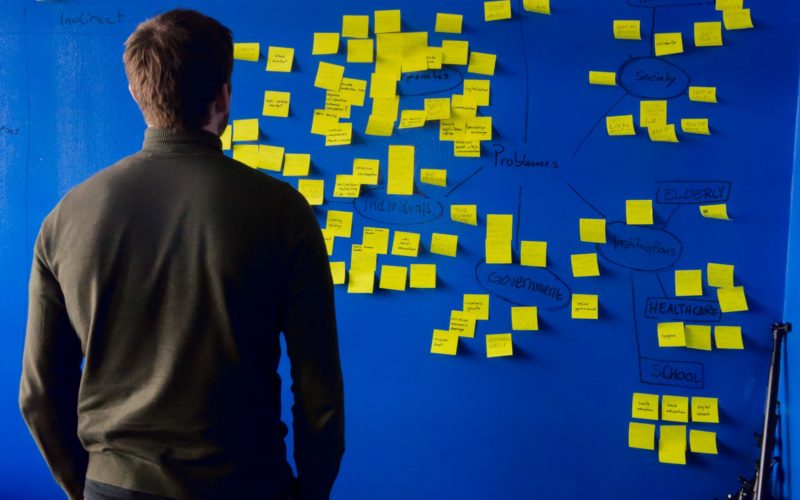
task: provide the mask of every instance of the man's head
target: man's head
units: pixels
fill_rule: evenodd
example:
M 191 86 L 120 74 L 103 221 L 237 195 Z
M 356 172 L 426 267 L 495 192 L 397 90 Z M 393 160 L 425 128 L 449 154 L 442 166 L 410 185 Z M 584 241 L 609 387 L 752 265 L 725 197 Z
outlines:
M 152 127 L 185 130 L 205 129 L 221 133 L 227 123 L 230 101 L 230 84 L 233 65 L 233 44 L 231 31 L 215 20 L 196 11 L 179 9 L 166 12 L 141 23 L 126 41 L 123 59 L 131 93 L 142 111 L 147 124 Z

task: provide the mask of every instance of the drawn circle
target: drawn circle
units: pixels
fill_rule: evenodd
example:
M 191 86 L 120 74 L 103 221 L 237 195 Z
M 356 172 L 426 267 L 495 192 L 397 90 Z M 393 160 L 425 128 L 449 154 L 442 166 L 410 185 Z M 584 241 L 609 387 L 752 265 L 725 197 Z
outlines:
M 672 99 L 685 94 L 691 82 L 690 76 L 680 67 L 666 60 L 655 57 L 641 57 L 627 60 L 618 70 L 618 83 L 629 95 L 640 98 L 649 99 Z

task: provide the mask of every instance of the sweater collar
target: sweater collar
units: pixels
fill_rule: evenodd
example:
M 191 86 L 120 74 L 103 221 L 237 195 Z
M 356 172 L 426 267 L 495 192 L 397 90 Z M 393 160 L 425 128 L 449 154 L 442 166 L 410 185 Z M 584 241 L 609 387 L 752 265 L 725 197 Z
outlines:
M 183 153 L 206 152 L 212 151 L 221 152 L 222 145 L 220 138 L 205 130 L 190 130 L 192 131 L 169 129 L 163 129 L 150 127 L 145 130 L 145 134 L 143 146 L 144 151 L 163 153 Z

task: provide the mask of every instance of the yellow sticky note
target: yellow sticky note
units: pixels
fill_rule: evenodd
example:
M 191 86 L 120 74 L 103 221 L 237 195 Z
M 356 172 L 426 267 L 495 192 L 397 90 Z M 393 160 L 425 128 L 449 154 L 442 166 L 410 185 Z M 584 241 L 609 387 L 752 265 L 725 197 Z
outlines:
M 469 119 L 464 122 L 464 142 L 477 141 L 488 141 L 492 140 L 492 116 L 481 116 Z
M 436 264 L 410 264 L 410 288 L 424 288 L 428 289 L 432 288 L 436 288 Z
M 428 47 L 426 54 L 427 69 L 441 69 L 443 61 L 443 52 L 441 47 Z
M 469 313 L 473 314 L 476 320 L 489 320 L 489 304 L 490 298 L 488 294 L 464 294 L 463 299 L 463 311 Z
M 547 241 L 526 241 L 521 241 L 520 258 L 520 263 L 522 266 L 537 267 L 546 267 L 547 261 Z
M 738 10 L 743 8 L 743 0 L 716 0 L 715 5 L 715 9 L 718 11 L 722 11 L 730 9 Z
M 371 98 L 393 98 L 396 94 L 396 89 L 397 81 L 392 74 L 386 73 L 375 72 L 371 74 L 370 90 L 369 94 Z
M 641 31 L 640 27 L 641 23 L 640 20 L 613 20 L 613 31 L 615 39 L 632 40 L 641 40 Z
M 377 185 L 379 180 L 379 168 L 380 162 L 376 159 L 370 159 L 356 158 L 353 162 L 353 175 L 360 180 L 361 184 L 373 185 Z
M 395 121 L 387 118 L 375 115 L 370 115 L 368 119 L 367 126 L 365 130 L 365 135 L 381 136 L 385 136 L 387 137 L 392 135 Z
M 478 74 L 491 76 L 495 73 L 496 55 L 472 51 L 469 58 L 468 72 Z
M 708 397 L 700 397 L 694 396 L 691 401 L 691 418 L 693 422 L 708 423 L 719 423 L 718 398 Z
M 233 146 L 233 159 L 241 162 L 253 168 L 257 168 L 258 164 L 258 152 L 259 148 L 258 145 L 237 145 L 239 144 Z
M 395 95 L 394 97 L 384 98 L 372 98 L 372 110 L 371 115 L 377 116 L 384 120 L 387 120 L 394 123 L 397 120 L 399 107 L 399 96 Z
M 339 89 L 338 93 L 345 101 L 354 106 L 363 106 L 366 93 L 367 81 L 358 79 L 347 78 L 343 78 Z
M 679 31 L 675 33 L 655 33 L 654 36 L 655 56 L 661 56 L 682 53 L 683 51 L 682 35 Z
M 659 347 L 682 347 L 686 346 L 686 340 L 684 322 L 662 322 L 657 324 L 658 343 Z
M 305 176 L 309 174 L 311 157 L 310 154 L 285 153 L 284 161 L 284 169 L 283 176 Z
M 652 200 L 626 200 L 626 223 L 629 225 L 653 225 L 653 219 Z
M 477 98 L 470 96 L 455 94 L 451 98 L 451 113 L 450 118 L 458 120 L 464 120 L 473 119 L 476 117 L 477 109 Z
M 512 262 L 511 241 L 502 239 L 485 239 L 485 262 L 488 264 L 511 264 Z
M 328 128 L 339 123 L 337 113 L 333 111 L 322 109 L 316 109 L 312 119 L 311 134 L 326 135 Z
M 636 422 L 629 422 L 628 445 L 631 448 L 650 450 L 655 450 L 655 426 L 656 425 Z
M 324 202 L 324 180 L 318 180 L 300 179 L 298 182 L 298 190 L 307 200 L 310 205 L 322 205 Z
M 686 465 L 686 426 L 680 425 L 660 425 L 660 434 L 658 450 L 659 456 L 659 462 L 673 464 L 682 465 Z
M 462 31 L 462 26 L 463 16 L 459 14 L 437 13 L 436 15 L 435 32 L 460 34 Z
M 342 37 L 349 38 L 368 38 L 369 34 L 369 16 L 363 15 L 344 15 L 342 22 L 342 29 L 341 31 Z
M 710 351 L 712 349 L 711 342 L 711 327 L 707 325 L 685 325 L 685 332 L 686 346 L 687 348 Z
M 588 319 L 597 320 L 599 316 L 599 306 L 598 295 L 594 294 L 573 294 L 571 302 L 572 308 L 572 313 L 571 317 L 574 319 Z
M 716 348 L 721 349 L 744 349 L 741 327 L 737 326 L 716 326 L 714 329 L 714 335 Z
M 609 136 L 631 136 L 636 135 L 633 120 L 633 115 L 619 115 L 615 116 L 606 116 L 606 128 Z
M 383 33 L 396 33 L 401 31 L 401 10 L 376 10 L 374 13 L 374 31 L 376 34 Z
M 708 263 L 707 268 L 707 275 L 708 285 L 712 287 L 725 288 L 734 286 L 734 265 L 712 263 Z
M 468 224 L 473 226 L 477 225 L 477 205 L 451 205 L 451 220 L 457 222 Z
M 486 334 L 486 350 L 487 358 L 502 357 L 513 356 L 513 348 L 512 335 L 509 333 L 503 333 L 499 334 Z
M 431 239 L 430 250 L 431 254 L 437 254 L 452 257 L 456 257 L 458 244 L 458 235 L 454 235 L 438 233 L 432 233 Z
M 353 213 L 345 211 L 329 210 L 326 217 L 326 229 L 332 233 L 333 235 L 347 238 L 351 237 Z
M 426 120 L 434 120 L 449 119 L 451 111 L 451 100 L 448 98 L 430 98 L 424 100 L 424 108 L 426 115 Z
M 690 429 L 689 439 L 691 451 L 695 453 L 718 454 L 716 438 L 716 432 L 708 431 L 703 431 L 694 429 Z
M 377 267 L 377 254 L 373 249 L 369 248 L 362 244 L 351 244 L 351 270 L 367 270 L 374 272 Z
M 372 63 L 374 59 L 374 41 L 371 39 L 349 39 L 347 45 L 347 63 Z
M 400 266 L 382 265 L 379 284 L 379 288 L 398 291 L 406 291 L 406 286 L 408 268 L 404 266 Z
M 232 146 L 232 125 L 228 124 L 220 137 L 222 144 L 222 150 L 230 150 Z
M 431 348 L 430 352 L 433 354 L 452 355 L 450 356 L 456 355 L 457 351 L 459 336 L 454 334 L 447 330 L 440 330 L 434 329 Z
M 443 169 L 420 169 L 420 181 L 423 183 L 437 186 L 442 187 L 446 187 L 447 170 Z
M 510 0 L 492 0 L 484 2 L 484 17 L 485 21 L 492 21 L 510 19 L 511 17 L 511 4 Z
M 358 179 L 351 175 L 339 174 L 341 175 L 336 175 L 336 178 L 333 197 L 356 198 L 360 195 L 360 188 L 361 184 Z
M 666 125 L 667 117 L 667 100 L 642 100 L 640 103 L 640 112 L 639 127 L 646 127 L 662 125 Z
M 450 316 L 449 331 L 459 336 L 473 338 L 475 331 L 475 322 L 476 320 L 475 316 L 471 313 L 463 311 L 452 310 Z
M 659 395 L 655 394 L 643 393 L 634 392 L 632 400 L 632 418 L 651 420 L 659 420 Z
M 579 225 L 580 241 L 584 242 L 599 243 L 606 243 L 606 219 L 601 219 L 581 218 L 579 221 Z
M 340 36 L 338 32 L 330 33 L 318 32 L 314 34 L 313 40 L 312 55 L 328 55 L 337 54 L 339 50 Z
M 266 71 L 281 72 L 291 72 L 293 64 L 294 48 L 270 46 L 268 51 Z
M 319 64 L 315 80 L 314 86 L 322 89 L 337 91 L 339 90 L 344 73 L 345 68 L 342 66 L 321 61 Z
M 689 397 L 665 395 L 662 398 L 662 413 L 661 417 L 663 421 L 680 422 L 688 422 L 689 414 Z
M 403 110 L 401 114 L 400 122 L 398 126 L 399 129 L 416 128 L 424 126 L 426 121 L 426 114 L 425 110 Z
M 605 85 L 616 86 L 616 72 L 594 71 L 589 70 L 589 83 L 596 85 Z
M 351 105 L 346 98 L 339 93 L 330 90 L 326 91 L 325 108 L 324 110 L 328 116 L 333 116 L 337 119 L 331 123 L 328 123 L 327 126 L 331 126 L 339 123 L 338 118 L 349 118 L 351 111 Z M 314 130 L 314 126 L 312 123 L 312 133 Z M 325 134 L 327 134 L 327 127 L 325 130 Z
M 463 157 L 476 158 L 480 157 L 481 149 L 479 140 L 456 140 L 453 142 L 454 150 L 454 157 Z
M 720 309 L 723 313 L 747 311 L 748 307 L 743 286 L 732 286 L 734 287 L 717 288 L 717 297 L 720 305 Z
M 550 0 L 523 0 L 523 6 L 524 10 L 541 14 L 545 14 L 547 15 L 551 14 L 550 4 Z
M 290 108 L 290 92 L 270 91 L 265 91 L 262 114 L 265 116 L 278 117 L 288 117 Z
M 731 220 L 727 213 L 727 204 L 716 204 L 714 205 L 703 205 L 699 206 L 700 213 L 703 217 L 716 219 L 727 220 Z
M 674 274 L 675 284 L 675 295 L 679 297 L 682 296 L 703 296 L 702 277 L 702 270 L 675 270 Z
M 345 262 L 341 261 L 336 261 L 334 262 L 330 262 L 330 266 L 333 283 L 335 285 L 345 284 L 346 273 Z
M 694 22 L 694 42 L 696 47 L 723 46 L 721 24 L 722 23 L 718 22 Z
M 414 160 L 415 150 L 415 146 L 390 145 L 388 156 L 388 171 L 387 194 L 394 195 L 412 195 L 414 187 L 415 167 Z
M 647 129 L 650 140 L 654 142 L 666 142 L 677 143 L 678 141 L 675 131 L 675 127 L 674 124 L 668 124 L 666 125 L 652 125 Z
M 260 52 L 260 43 L 234 43 L 234 59 L 254 62 L 258 60 Z
M 443 64 L 458 65 L 466 65 L 468 62 L 469 45 L 467 41 L 451 40 L 442 40 Z
M 571 260 L 573 277 L 591 277 L 600 275 L 597 257 L 597 253 L 588 253 L 584 254 L 571 254 Z
M 717 102 L 716 91 L 716 87 L 689 86 L 689 97 L 691 101 L 698 102 L 715 103 Z
M 364 247 L 369 247 L 377 254 L 388 254 L 388 247 L 390 232 L 390 230 L 386 228 L 368 227 L 364 227 L 362 233 L 362 243 Z
M 416 233 L 399 231 L 395 231 L 392 248 L 392 255 L 406 256 L 411 257 L 417 257 L 418 255 L 420 238 L 420 234 Z
M 488 80 L 465 79 L 463 83 L 463 95 L 474 97 L 475 101 L 478 106 L 488 106 L 490 103 L 490 81 Z
M 282 168 L 284 153 L 284 148 L 282 147 L 267 145 L 259 145 L 257 160 L 256 165 L 259 168 L 272 171 L 280 172 Z
M 512 316 L 512 329 L 520 331 L 538 331 L 538 308 L 534 306 L 512 306 L 511 310 Z
M 486 235 L 487 239 L 500 239 L 510 241 L 513 237 L 513 214 L 487 214 L 486 231 Z
M 335 244 L 335 235 L 331 233 L 328 229 L 322 229 L 321 231 L 325 243 L 328 256 L 332 256 L 334 250 Z
M 351 144 L 352 138 L 352 123 L 337 123 L 339 124 L 330 125 L 326 131 L 326 139 L 325 146 L 331 146 L 347 145 Z
M 750 29 L 754 27 L 751 17 L 750 8 L 746 9 L 727 9 L 723 10 L 723 22 L 726 30 Z
M 449 119 L 443 119 L 439 121 L 439 141 L 449 141 L 464 140 L 466 131 L 465 122 L 461 120 Z
M 259 123 L 258 119 L 245 119 L 241 120 L 233 120 L 233 142 L 246 141 L 254 141 L 259 139 Z
M 370 269 L 351 269 L 348 274 L 349 275 L 348 284 L 348 293 L 364 293 L 369 294 L 373 293 L 374 287 L 374 271 Z
M 684 133 L 700 134 L 705 135 L 710 135 L 708 120 L 707 118 L 694 118 L 692 119 L 681 119 L 681 128 Z

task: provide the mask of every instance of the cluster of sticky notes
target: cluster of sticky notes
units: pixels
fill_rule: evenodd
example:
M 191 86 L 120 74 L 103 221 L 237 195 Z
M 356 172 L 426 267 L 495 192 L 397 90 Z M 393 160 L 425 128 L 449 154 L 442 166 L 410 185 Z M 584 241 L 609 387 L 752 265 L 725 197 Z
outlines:
M 661 420 L 667 422 L 686 423 L 690 421 L 694 423 L 711 424 L 719 424 L 719 406 L 717 398 L 695 396 L 690 398 L 685 396 L 663 395 L 643 393 L 633 393 L 632 404 L 632 419 L 656 421 Z M 659 463 L 685 464 L 687 447 L 686 438 L 686 425 L 662 425 L 658 426 L 660 431 L 658 446 Z M 647 450 L 656 450 L 655 432 L 657 425 L 643 422 L 629 422 L 628 439 L 628 447 Z M 689 449 L 695 453 L 717 454 L 716 432 L 690 429 Z M 659 398 L 661 405 L 659 414 Z
M 685 324 L 681 322 L 659 322 L 657 326 L 658 343 L 659 347 L 683 347 L 700 350 L 711 351 L 712 347 L 711 337 L 712 327 L 708 325 Z M 741 326 L 726 326 L 716 325 L 714 329 L 714 342 L 717 349 L 744 349 Z
M 488 214 L 486 218 L 485 261 L 488 264 L 512 264 L 512 257 L 511 244 L 513 233 L 513 215 L 509 214 Z
M 430 352 L 434 354 L 456 355 L 459 337 L 474 338 L 475 334 L 477 321 L 489 319 L 489 306 L 490 296 L 486 294 L 464 294 L 462 310 L 450 310 L 449 325 L 448 330 L 434 330 Z M 513 356 L 513 341 L 511 333 L 494 333 L 485 335 L 486 358 L 504 357 Z M 512 321 L 515 330 L 538 330 L 538 318 L 535 308 L 521 308 L 516 312 L 512 312 Z
M 720 310 L 724 313 L 748 311 L 749 307 L 743 286 L 735 286 L 733 282 L 733 265 L 710 263 L 707 268 L 709 286 L 716 288 L 717 299 L 720 306 Z M 681 297 L 686 296 L 703 296 L 703 281 L 701 268 L 692 270 L 674 270 L 675 290 L 675 296 Z
M 649 139 L 653 142 L 666 142 L 675 143 L 679 142 L 676 132 L 675 123 L 667 123 L 667 100 L 641 100 L 639 108 L 639 127 L 647 129 Z M 612 136 L 636 136 L 636 129 L 634 125 L 633 115 L 609 115 L 605 117 L 607 135 Z M 711 135 L 708 118 L 681 118 L 680 125 L 683 133 L 688 134 Z M 716 87 L 689 87 L 690 100 L 700 102 L 716 102 Z M 589 71 L 589 84 L 604 85 L 616 85 L 616 75 L 612 72 Z

